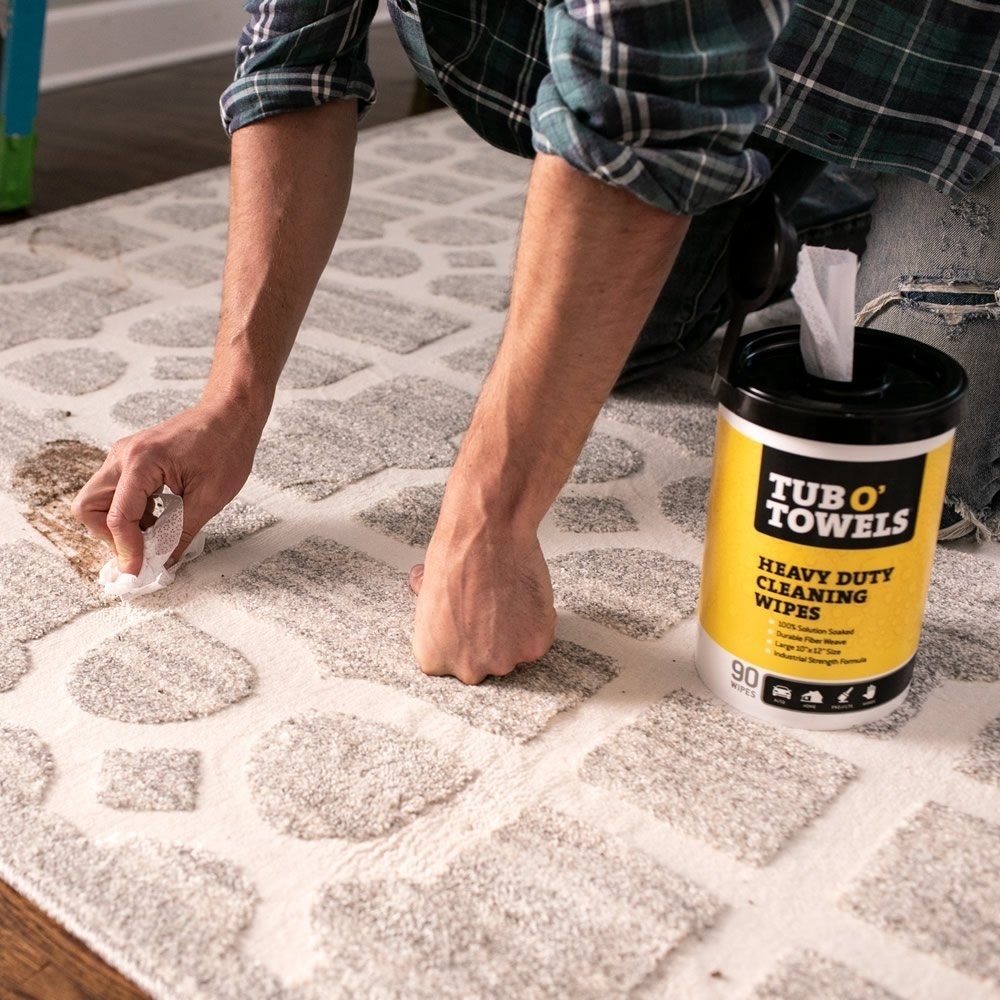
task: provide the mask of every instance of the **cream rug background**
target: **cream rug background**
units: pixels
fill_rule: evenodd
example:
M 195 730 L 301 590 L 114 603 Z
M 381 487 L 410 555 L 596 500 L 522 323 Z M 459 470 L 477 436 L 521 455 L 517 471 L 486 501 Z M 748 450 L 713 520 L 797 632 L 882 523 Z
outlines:
M 710 698 L 693 671 L 694 615 L 714 414 L 707 354 L 650 391 L 612 400 L 542 532 L 560 607 L 559 639 L 544 663 L 475 689 L 419 675 L 407 648 L 412 608 L 404 577 L 428 538 L 449 464 L 501 326 L 527 166 L 483 145 L 447 111 L 363 134 L 353 206 L 286 372 L 253 476 L 240 498 L 210 526 L 208 551 L 163 592 L 127 604 L 103 598 L 88 568 L 96 556 L 82 548 L 71 567 L 61 532 L 81 442 L 100 448 L 192 400 L 209 362 L 225 241 L 226 173 L 219 170 L 6 228 L 0 238 L 0 873 L 157 997 L 255 1000 L 345 997 L 982 998 L 1000 996 L 1000 564 L 995 546 L 939 550 L 916 687 L 906 706 L 884 724 L 838 735 L 769 729 L 736 716 Z

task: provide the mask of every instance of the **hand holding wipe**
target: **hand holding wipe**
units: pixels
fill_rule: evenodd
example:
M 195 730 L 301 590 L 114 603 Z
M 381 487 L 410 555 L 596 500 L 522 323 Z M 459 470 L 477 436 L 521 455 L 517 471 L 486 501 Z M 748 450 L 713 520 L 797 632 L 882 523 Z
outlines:
M 174 581 L 177 566 L 168 568 L 166 564 L 180 540 L 183 529 L 183 501 L 181 497 L 165 490 L 156 501 L 163 507 L 153 524 L 143 532 L 143 562 L 138 575 L 119 572 L 116 558 L 110 559 L 102 568 L 99 574 L 99 581 L 107 594 L 122 597 L 136 597 L 163 589 Z M 181 562 L 187 562 L 201 554 L 204 548 L 204 536 L 199 533 L 182 556 Z

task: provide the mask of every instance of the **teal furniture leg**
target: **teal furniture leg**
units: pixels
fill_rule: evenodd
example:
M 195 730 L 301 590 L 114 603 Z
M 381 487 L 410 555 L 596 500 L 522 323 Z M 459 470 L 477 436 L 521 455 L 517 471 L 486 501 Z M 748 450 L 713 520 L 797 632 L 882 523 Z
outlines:
M 32 177 L 36 141 L 35 124 L 46 6 L 45 0 L 7 0 L 8 15 L 0 58 L 0 211 L 9 211 L 28 207 L 32 197 Z

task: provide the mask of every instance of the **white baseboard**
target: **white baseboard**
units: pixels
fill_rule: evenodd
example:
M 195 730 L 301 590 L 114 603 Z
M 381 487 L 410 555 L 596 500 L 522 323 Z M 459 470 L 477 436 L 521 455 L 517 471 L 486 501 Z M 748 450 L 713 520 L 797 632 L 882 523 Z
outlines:
M 240 31 L 247 18 L 241 0 L 95 0 L 95 2 L 50 8 L 47 12 L 40 89 L 45 91 L 181 63 L 194 59 L 234 52 Z M 380 9 L 375 22 L 388 19 L 384 9 Z

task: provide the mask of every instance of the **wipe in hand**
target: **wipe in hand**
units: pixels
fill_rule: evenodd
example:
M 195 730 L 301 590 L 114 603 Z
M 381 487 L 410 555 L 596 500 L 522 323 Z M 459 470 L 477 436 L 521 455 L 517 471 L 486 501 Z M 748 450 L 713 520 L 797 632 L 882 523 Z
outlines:
M 162 502 L 162 510 L 152 525 L 143 532 L 143 561 L 139 574 L 135 575 L 120 572 L 115 558 L 111 558 L 102 568 L 98 579 L 107 594 L 125 597 L 139 596 L 162 589 L 173 582 L 177 566 L 167 569 L 166 564 L 180 540 L 183 529 L 183 502 L 181 497 L 165 490 L 158 499 L 158 504 Z M 200 533 L 192 542 L 181 558 L 181 562 L 186 562 L 200 555 L 204 547 L 204 538 Z

